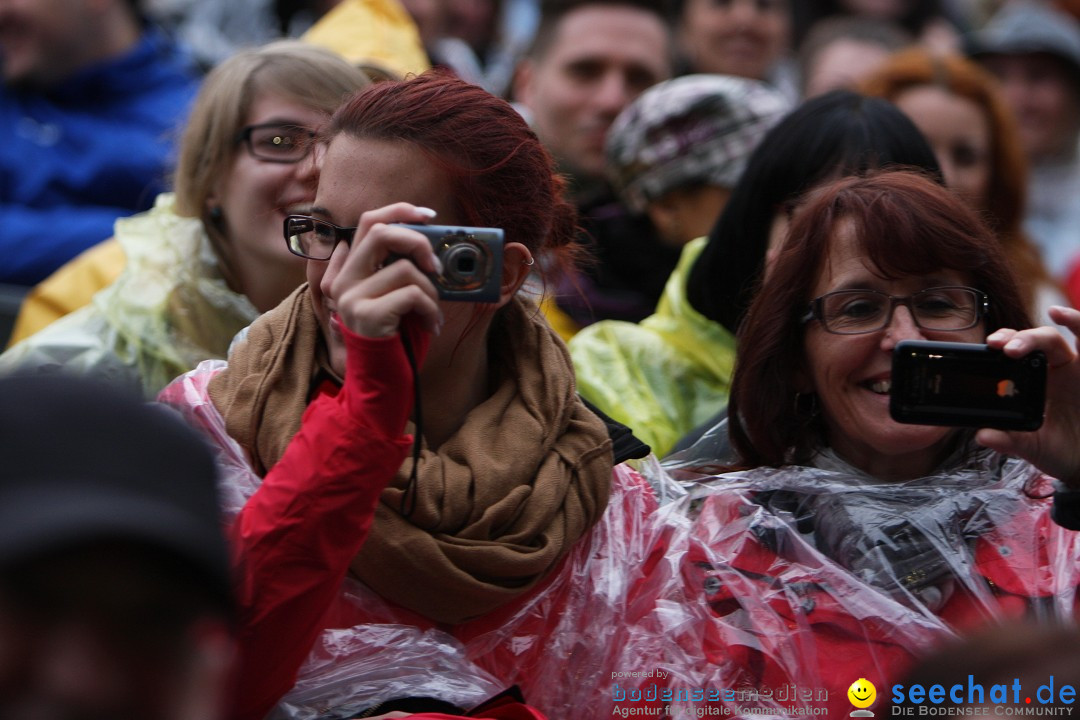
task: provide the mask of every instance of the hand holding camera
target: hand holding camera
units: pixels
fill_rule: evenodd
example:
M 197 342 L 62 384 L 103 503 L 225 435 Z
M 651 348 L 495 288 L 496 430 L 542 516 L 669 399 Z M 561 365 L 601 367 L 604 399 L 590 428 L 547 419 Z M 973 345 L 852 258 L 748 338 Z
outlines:
M 331 284 L 330 293 L 345 324 L 359 334 L 376 338 L 397 332 L 402 317 L 410 312 L 418 313 L 425 329 L 437 332 L 442 320 L 437 304 L 432 306 L 431 300 L 498 302 L 501 290 L 503 255 L 503 233 L 501 229 L 435 225 L 423 224 L 434 217 L 433 211 L 403 202 L 363 214 L 355 232 L 352 249 Z M 409 263 L 397 263 L 404 258 Z
M 1019 359 L 1038 351 L 1045 355 L 1048 370 L 1044 422 L 1036 432 L 1022 432 L 984 428 L 978 431 L 976 439 L 981 444 L 1001 452 L 1024 458 L 1044 472 L 1075 489 L 1080 489 L 1080 360 L 1074 347 L 1053 327 L 1045 326 L 1026 330 L 1001 329 L 987 336 L 986 345 L 1010 358 Z M 1052 307 L 1049 312 L 1051 319 L 1080 337 L 1080 310 L 1062 307 Z
M 436 334 L 442 326 L 442 316 L 438 303 L 438 292 L 430 277 L 439 275 L 443 269 L 429 241 L 421 234 L 405 227 L 401 223 L 422 223 L 434 218 L 434 211 L 405 203 L 397 203 L 362 214 L 352 245 L 339 270 L 333 274 L 328 288 L 324 288 L 343 324 L 357 334 L 368 337 L 385 337 L 397 333 L 405 316 L 415 313 L 422 328 Z M 392 262 L 397 258 L 407 258 L 411 262 Z

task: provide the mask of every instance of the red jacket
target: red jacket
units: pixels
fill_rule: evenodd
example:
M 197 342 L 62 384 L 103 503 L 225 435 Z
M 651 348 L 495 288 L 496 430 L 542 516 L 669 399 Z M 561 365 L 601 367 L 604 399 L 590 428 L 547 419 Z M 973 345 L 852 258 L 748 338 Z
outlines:
M 261 720 L 295 682 L 297 671 L 323 627 L 322 618 L 335 599 L 350 563 L 368 535 L 381 492 L 397 472 L 411 447 L 411 437 L 402 434 L 412 406 L 412 377 L 399 336 L 376 339 L 361 337 L 346 330 L 347 362 L 345 381 L 340 393 L 336 385 L 326 382 L 304 412 L 301 426 L 280 461 L 269 472 L 232 523 L 231 537 L 237 583 L 239 668 L 234 716 L 240 720 Z M 427 342 L 421 342 L 418 362 L 422 361 Z
M 259 719 L 284 695 L 285 708 L 337 707 L 355 702 L 358 711 L 384 698 L 389 686 L 396 695 L 431 695 L 432 686 L 472 699 L 457 704 L 471 705 L 516 683 L 535 709 L 516 702 L 485 707 L 479 716 L 511 720 L 551 717 L 610 717 L 611 662 L 628 626 L 627 588 L 637 576 L 644 554 L 646 520 L 657 507 L 650 487 L 627 466 L 617 467 L 608 508 L 601 520 L 535 590 L 495 612 L 460 626 L 444 627 L 385 601 L 346 572 L 368 530 L 378 494 L 406 457 L 411 443 L 399 434 L 410 407 L 398 393 L 390 407 L 357 411 L 350 388 L 366 386 L 361 379 L 386 371 L 385 347 L 348 354 L 385 359 L 363 368 L 348 367 L 342 392 L 327 385 L 307 409 L 301 428 L 280 463 L 261 481 L 252 471 L 241 448 L 226 433 L 221 416 L 208 398 L 207 383 L 222 364 L 208 363 L 170 385 L 158 399 L 178 408 L 219 446 L 225 509 L 236 546 L 242 616 L 240 689 L 234 718 Z M 391 421 L 392 412 L 405 412 Z

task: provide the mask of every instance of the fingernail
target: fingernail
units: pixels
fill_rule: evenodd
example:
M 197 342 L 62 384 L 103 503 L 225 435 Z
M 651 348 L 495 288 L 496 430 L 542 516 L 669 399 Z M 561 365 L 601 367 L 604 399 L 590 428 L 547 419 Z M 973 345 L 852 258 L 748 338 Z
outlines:
M 438 214 L 435 210 L 430 208 L 418 206 L 416 210 L 423 215 L 429 218 L 433 218 Z
M 1014 339 L 1010 341 L 1005 345 L 1005 349 L 1018 349 L 1023 346 L 1023 342 L 1019 339 Z
M 994 341 L 999 339 L 1003 336 L 998 332 L 994 332 L 987 336 L 987 341 Z
M 436 273 L 441 276 L 443 274 L 444 268 L 442 261 L 438 255 L 433 255 L 434 267 L 435 265 Z

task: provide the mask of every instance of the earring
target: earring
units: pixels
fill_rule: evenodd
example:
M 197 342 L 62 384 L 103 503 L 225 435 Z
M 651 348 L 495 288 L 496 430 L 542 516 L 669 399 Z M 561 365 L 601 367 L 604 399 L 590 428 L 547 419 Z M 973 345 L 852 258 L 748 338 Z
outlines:
M 527 261 L 523 262 L 522 264 L 526 266 L 530 266 L 534 265 L 535 261 L 534 257 L 530 257 Z

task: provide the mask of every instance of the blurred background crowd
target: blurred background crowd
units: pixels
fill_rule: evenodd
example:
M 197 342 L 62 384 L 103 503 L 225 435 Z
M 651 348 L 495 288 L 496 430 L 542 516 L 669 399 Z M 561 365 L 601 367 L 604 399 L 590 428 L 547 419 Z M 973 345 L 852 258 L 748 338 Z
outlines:
M 499 713 L 505 686 L 522 683 L 553 717 L 574 711 L 577 693 L 608 693 L 601 670 L 687 667 L 684 683 L 755 679 L 802 683 L 806 658 L 842 648 L 830 688 L 870 655 L 890 676 L 922 646 L 978 621 L 1016 615 L 1075 620 L 1080 512 L 1075 452 L 1080 286 L 1080 1 L 1027 0 L 0 0 L 0 343 L 0 373 L 75 371 L 175 407 L 215 442 L 242 618 L 229 616 L 221 538 L 209 532 L 215 592 L 179 614 L 215 620 L 194 646 L 223 676 L 233 632 L 247 673 L 235 717 L 262 718 L 291 687 L 289 717 L 312 717 L 327 693 L 376 718 L 384 701 L 425 687 L 484 717 L 543 717 Z M 851 379 L 889 354 L 892 331 L 1046 350 L 1060 397 L 1034 447 L 973 432 L 880 425 L 888 372 Z M 432 248 L 385 225 L 481 217 L 508 232 L 497 301 L 448 312 L 434 301 Z M 40 554 L 0 556 L 0 615 L 13 608 L 45 625 L 68 592 Z M 424 294 L 382 326 L 346 303 L 349 275 L 388 278 Z M 65 401 L 46 383 L 11 397 L 48 400 L 25 429 L 20 407 L 0 406 L 5 429 L 39 459 L 50 452 L 40 438 Z M 119 496 L 142 492 L 131 468 L 154 465 L 144 454 L 110 458 L 87 433 L 97 420 L 80 415 L 64 426 L 95 465 L 125 465 Z M 110 494 L 88 525 L 153 543 L 173 559 L 194 553 L 119 511 Z M 214 474 L 199 442 L 165 424 L 159 434 L 180 433 L 170 456 L 191 459 L 203 484 L 193 512 L 212 529 Z M 59 454 L 42 465 L 9 442 L 0 454 L 30 482 L 83 472 Z M 712 474 L 711 467 L 749 472 L 687 501 L 681 473 Z M 102 627 L 120 627 L 139 594 L 94 595 Z M 104 441 L 123 443 L 127 425 L 144 423 L 147 447 L 157 421 L 128 406 Z M 878 305 L 846 327 L 836 305 L 851 293 Z M 159 558 L 139 554 L 116 583 L 131 588 Z M 835 284 L 834 263 L 873 264 L 851 287 Z M 581 688 L 544 681 L 571 659 Z M 367 276 L 357 270 L 359 247 L 384 251 Z M 147 506 L 164 513 L 179 500 L 166 487 Z M 806 619 L 816 606 L 842 618 L 821 627 Z M 376 633 L 335 644 L 338 626 Z M 942 290 L 947 314 L 915 300 Z M 9 505 L 16 520 L 51 500 Z M 353 477 L 379 474 L 358 500 Z M 187 565 L 155 597 L 193 578 Z M 858 413 L 836 398 L 857 385 Z M 411 255 L 416 266 L 382 261 L 389 252 Z M 302 563 L 283 553 L 299 532 Z M 81 504 L 64 477 L 56 496 Z M 795 479 L 769 474 L 791 464 Z
M 804 101 L 840 87 L 886 98 L 902 109 L 931 144 L 947 184 L 988 217 L 1009 247 L 1037 306 L 1060 300 L 1079 286 L 1080 168 L 1076 155 L 1080 120 L 1080 39 L 1075 4 L 1042 0 L 673 0 L 579 3 L 554 0 L 357 0 L 306 2 L 167 0 L 97 2 L 0 2 L 0 45 L 3 73 L 0 114 L 15 138 L 0 151 L 0 213 L 4 223 L 1 333 L 7 333 L 27 290 L 87 249 L 113 236 L 115 220 L 149 209 L 161 192 L 185 184 L 176 176 L 179 136 L 202 76 L 239 51 L 289 37 L 332 49 L 376 79 L 409 75 L 436 65 L 515 103 L 567 174 L 594 262 L 548 289 L 547 315 L 566 338 L 599 320 L 641 321 L 652 314 L 687 244 L 712 230 L 748 155 L 771 124 Z M 22 339 L 59 315 L 79 306 L 119 272 L 115 254 L 78 298 L 23 323 L 12 339 Z M 68 276 L 64 287 L 88 280 Z

